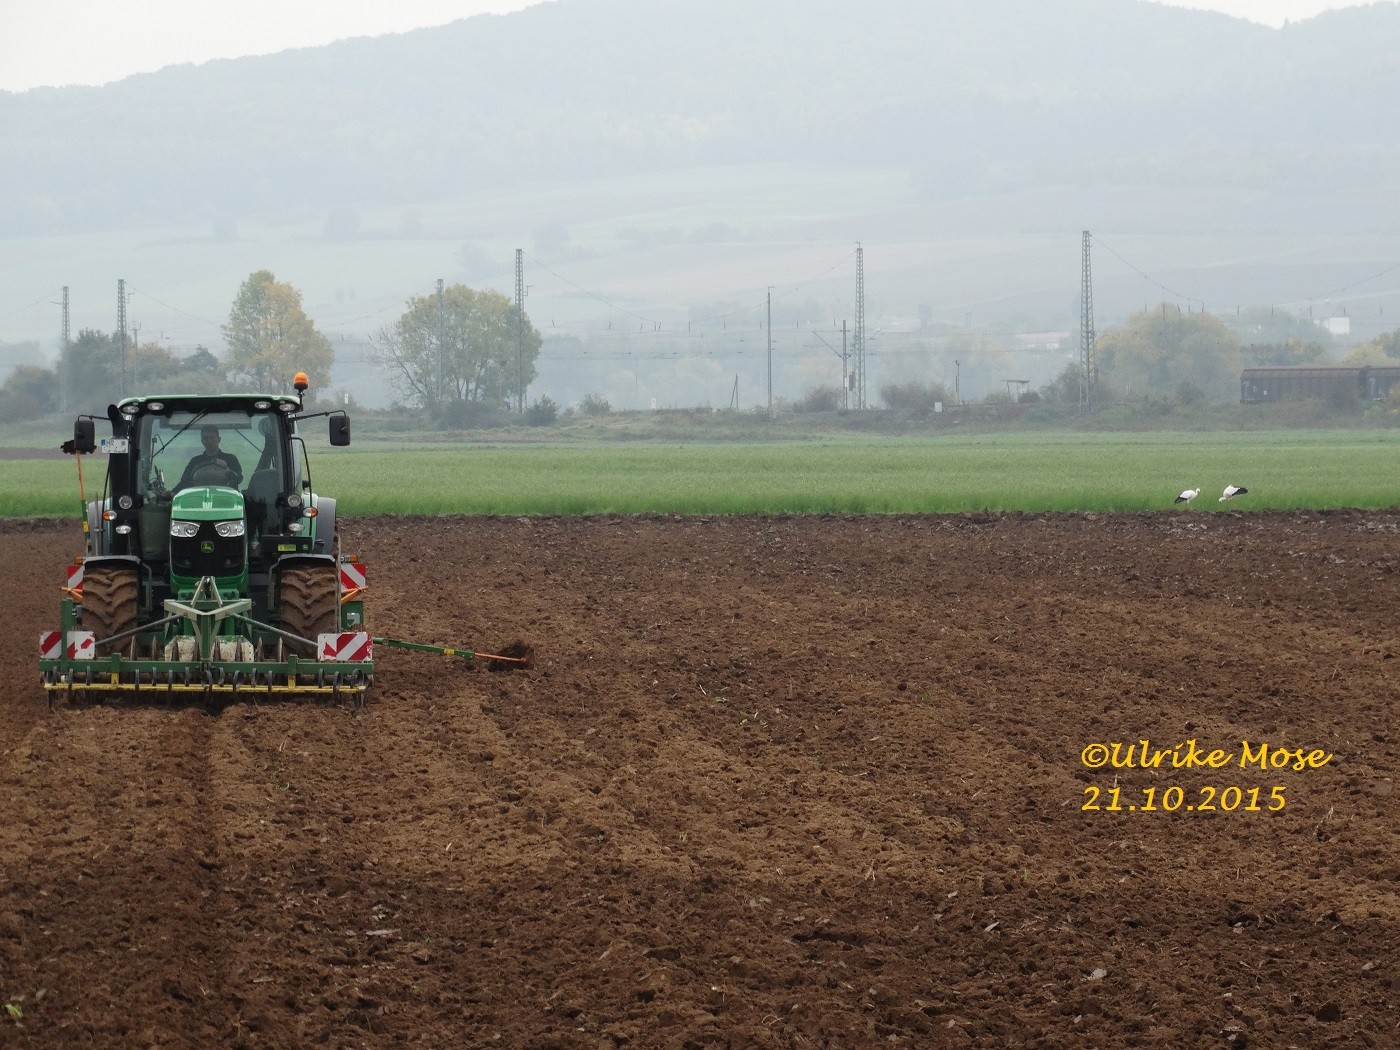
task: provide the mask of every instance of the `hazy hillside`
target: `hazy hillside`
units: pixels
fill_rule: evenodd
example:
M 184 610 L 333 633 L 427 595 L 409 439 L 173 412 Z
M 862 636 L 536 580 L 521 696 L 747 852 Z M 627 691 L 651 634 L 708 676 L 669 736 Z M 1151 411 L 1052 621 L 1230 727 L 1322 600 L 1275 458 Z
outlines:
M 1 235 L 88 230 L 151 222 L 220 221 L 320 210 L 404 205 L 521 181 L 586 178 L 689 166 L 806 162 L 907 166 L 927 200 L 1063 185 L 1251 186 L 1258 193 L 1289 193 L 1324 185 L 1388 190 L 1400 147 L 1391 104 L 1400 94 L 1400 8 L 1390 4 L 1344 10 L 1277 31 L 1217 15 L 1125 0 L 672 0 L 559 0 L 503 17 L 481 17 L 405 35 L 163 71 L 105 86 L 0 94 Z
M 114 329 L 117 278 L 125 279 L 130 327 L 179 355 L 224 345 L 220 326 L 243 279 L 265 267 L 303 292 L 306 312 L 336 343 L 335 385 L 371 405 L 392 395 L 367 350 L 371 336 L 439 280 L 513 292 L 515 251 L 524 248 L 527 311 L 548 339 L 532 396 L 605 395 L 619 408 L 766 403 L 768 337 L 760 322 L 774 290 L 774 396 L 795 399 L 815 385 L 841 382 L 841 324 L 854 321 L 855 242 L 864 244 L 871 389 L 909 378 L 957 383 L 968 397 L 1052 379 L 1072 355 L 1079 325 L 1082 230 L 1095 233 L 1095 303 L 1100 330 L 1161 299 L 1235 318 L 1252 306 L 1288 319 L 1350 319 L 1337 351 L 1395 327 L 1400 311 L 1400 198 L 1393 192 L 1400 142 L 1389 108 L 1400 91 L 1400 8 L 1393 3 L 1332 13 L 1277 31 L 1221 16 L 1130 0 L 558 0 L 503 17 L 480 17 L 416 33 L 141 75 L 110 86 L 0 94 L 0 340 L 52 355 L 59 336 L 59 289 L 70 289 L 73 328 Z M 992 348 L 976 363 L 959 346 L 985 337 Z

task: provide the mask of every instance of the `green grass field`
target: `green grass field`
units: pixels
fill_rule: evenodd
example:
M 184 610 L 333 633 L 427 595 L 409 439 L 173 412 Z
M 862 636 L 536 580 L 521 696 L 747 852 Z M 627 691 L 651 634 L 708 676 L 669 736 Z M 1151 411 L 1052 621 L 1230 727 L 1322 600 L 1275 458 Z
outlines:
M 473 445 L 312 451 L 315 489 L 338 497 L 341 514 L 413 513 L 566 514 L 670 512 L 686 514 L 955 512 L 968 510 L 1093 511 L 1168 509 L 1180 489 L 1203 486 L 1195 509 L 1373 508 L 1400 505 L 1400 434 L 1390 431 L 1296 431 L 1225 434 L 1044 434 L 862 439 L 752 444 Z M 73 515 L 78 501 L 73 461 L 10 461 L 0 461 L 0 517 Z M 1226 483 L 1245 485 L 1251 493 L 1227 505 L 1216 501 Z M 92 459 L 85 470 L 90 497 L 101 478 L 100 460 Z

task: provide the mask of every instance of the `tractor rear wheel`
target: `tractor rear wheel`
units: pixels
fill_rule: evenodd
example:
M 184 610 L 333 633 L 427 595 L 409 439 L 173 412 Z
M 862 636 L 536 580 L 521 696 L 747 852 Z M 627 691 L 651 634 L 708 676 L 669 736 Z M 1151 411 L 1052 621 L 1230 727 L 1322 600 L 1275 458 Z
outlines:
M 137 627 L 138 603 L 138 578 L 136 570 L 124 565 L 95 565 L 85 568 L 82 589 L 83 625 L 85 629 L 91 631 L 98 642 Z
M 340 618 L 338 595 L 338 568 L 334 565 L 304 565 L 291 567 L 281 571 L 278 599 L 278 613 L 281 629 L 309 640 L 311 645 L 287 640 L 288 648 L 300 657 L 316 658 L 317 652 L 316 642 L 319 634 L 339 632 Z

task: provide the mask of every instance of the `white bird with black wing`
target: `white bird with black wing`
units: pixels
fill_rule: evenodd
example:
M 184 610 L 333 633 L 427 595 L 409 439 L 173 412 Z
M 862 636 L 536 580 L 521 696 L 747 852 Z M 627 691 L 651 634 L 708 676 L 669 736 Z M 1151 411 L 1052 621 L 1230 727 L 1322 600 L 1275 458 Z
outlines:
M 1174 500 L 1174 504 L 1186 504 L 1189 510 L 1190 503 L 1200 494 L 1201 489 L 1199 484 L 1194 488 L 1189 488 L 1181 492 Z
M 1246 487 L 1229 484 L 1224 488 L 1222 496 L 1217 500 L 1222 503 L 1241 495 L 1247 494 L 1249 490 Z

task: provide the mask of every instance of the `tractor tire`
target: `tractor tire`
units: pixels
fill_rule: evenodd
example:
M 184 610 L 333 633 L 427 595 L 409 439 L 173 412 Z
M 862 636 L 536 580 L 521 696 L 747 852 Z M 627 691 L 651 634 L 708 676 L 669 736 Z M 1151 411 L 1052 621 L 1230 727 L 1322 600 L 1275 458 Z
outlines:
M 83 628 L 93 633 L 96 642 L 127 631 L 137 626 L 138 608 L 138 577 L 135 569 L 124 565 L 94 565 L 85 569 L 82 588 Z
M 288 649 L 300 657 L 316 658 L 317 652 L 316 642 L 319 634 L 339 632 L 340 616 L 338 586 L 338 568 L 334 565 L 302 565 L 281 570 L 278 598 L 278 616 L 281 629 L 310 640 L 310 645 L 286 640 Z

